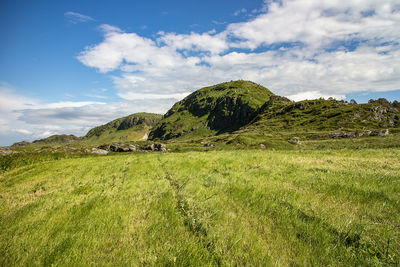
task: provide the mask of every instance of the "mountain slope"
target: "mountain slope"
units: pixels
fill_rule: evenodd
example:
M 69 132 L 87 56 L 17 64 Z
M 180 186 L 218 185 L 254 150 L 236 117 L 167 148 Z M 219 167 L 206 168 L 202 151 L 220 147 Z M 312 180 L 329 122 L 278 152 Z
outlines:
M 162 115 L 149 113 L 136 113 L 125 117 L 114 120 L 108 123 L 94 128 L 89 131 L 83 139 L 84 142 L 90 144 L 100 144 L 110 142 L 133 141 L 144 139 L 147 139 L 147 136 L 150 130 L 162 117 Z
M 399 118 L 400 106 L 398 102 L 391 103 L 384 99 L 372 100 L 366 104 L 349 103 L 331 99 L 327 100 L 321 99 L 300 101 L 298 102 L 284 101 L 280 98 L 272 99 L 265 103 L 256 117 L 250 124 L 244 127 L 241 132 L 255 131 L 260 133 L 287 132 L 330 131 L 344 130 L 351 131 L 390 128 L 400 127 L 400 122 Z
M 190 138 L 213 135 L 236 130 L 250 122 L 257 114 L 259 108 L 274 95 L 267 88 L 252 82 L 239 80 L 223 83 L 201 89 L 196 91 L 177 103 L 165 114 L 163 118 L 154 128 L 149 135 L 149 139 L 168 139 L 180 137 Z

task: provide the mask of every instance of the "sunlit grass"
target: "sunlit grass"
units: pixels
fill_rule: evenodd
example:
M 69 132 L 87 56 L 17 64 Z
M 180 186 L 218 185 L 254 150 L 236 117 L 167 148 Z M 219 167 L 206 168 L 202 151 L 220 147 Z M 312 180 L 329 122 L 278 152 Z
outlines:
M 360 150 L 314 151 L 271 151 L 263 150 L 133 154 L 52 159 L 7 170 L 0 175 L 0 265 L 122 265 L 156 264 L 161 265 L 269 265 L 394 265 L 399 264 L 400 238 L 400 151 L 396 149 L 364 149 Z

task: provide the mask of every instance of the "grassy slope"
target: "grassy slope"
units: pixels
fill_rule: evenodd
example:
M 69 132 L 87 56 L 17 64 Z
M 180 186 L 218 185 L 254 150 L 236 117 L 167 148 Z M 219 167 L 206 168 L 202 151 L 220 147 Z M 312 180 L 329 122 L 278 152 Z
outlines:
M 342 130 L 345 131 L 358 131 L 400 127 L 400 108 L 386 101 L 376 101 L 365 104 L 348 104 L 343 101 L 318 99 L 320 100 L 308 100 L 296 102 L 292 102 L 276 101 L 264 106 L 262 112 L 255 118 L 253 122 L 243 128 L 242 132 L 277 134 L 296 132 L 297 134 L 306 133 L 317 133 L 323 131 L 329 132 Z
M 360 150 L 310 151 L 227 151 L 162 154 L 128 154 L 54 160 L 12 169 L 0 174 L 0 265 L 43 265 L 60 264 L 65 266 L 94 264 L 131 265 L 145 264 L 210 265 L 278 264 L 313 265 L 354 265 L 399 264 L 400 254 L 400 151 L 396 149 L 364 149 Z
M 82 140 L 83 143 L 91 145 L 95 145 L 114 142 L 118 142 L 133 141 L 141 140 L 145 135 L 149 133 L 150 129 L 162 118 L 162 115 L 149 113 L 136 113 L 128 116 L 117 119 L 110 122 L 104 125 L 99 126 L 94 128 L 90 130 L 87 134 Z M 129 128 L 125 129 L 126 128 L 121 129 L 119 128 L 122 123 L 130 123 Z
M 84 139 L 83 143 L 90 145 L 95 145 L 114 142 L 118 142 L 135 141 L 141 140 L 145 135 L 149 133 L 151 127 L 146 125 L 138 125 L 124 130 L 118 130 L 115 128 L 111 128 L 103 131 L 101 135 L 97 136 L 93 136 L 89 138 Z

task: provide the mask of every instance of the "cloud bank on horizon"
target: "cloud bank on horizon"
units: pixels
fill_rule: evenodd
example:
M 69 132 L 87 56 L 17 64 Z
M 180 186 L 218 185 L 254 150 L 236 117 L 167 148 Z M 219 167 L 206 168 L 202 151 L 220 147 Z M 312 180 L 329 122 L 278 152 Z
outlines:
M 142 111 L 163 113 L 176 101 L 199 88 L 221 82 L 240 79 L 249 80 L 262 84 L 277 94 L 296 100 L 330 97 L 342 99 L 348 94 L 361 91 L 387 91 L 400 89 L 400 5 L 397 0 L 350 0 L 346 1 L 330 0 L 284 0 L 278 1 L 266 0 L 259 10 L 248 11 L 244 8 L 237 11 L 234 16 L 243 15 L 248 20 L 237 23 L 227 23 L 222 31 L 194 32 L 187 34 L 160 31 L 154 37 L 147 37 L 121 29 L 116 25 L 103 24 L 99 26 L 103 34 L 103 41 L 84 48 L 77 58 L 82 64 L 110 77 L 121 101 L 112 103 L 96 102 L 61 102 L 43 105 L 37 100 L 18 96 L 4 86 L 0 90 L 0 101 L 13 98 L 14 103 L 0 108 L 4 117 L 0 118 L 0 137 L 11 131 L 20 139 L 40 138 L 59 133 L 85 134 L 89 128 L 130 113 Z M 81 13 L 65 12 L 65 16 L 72 24 L 95 20 Z

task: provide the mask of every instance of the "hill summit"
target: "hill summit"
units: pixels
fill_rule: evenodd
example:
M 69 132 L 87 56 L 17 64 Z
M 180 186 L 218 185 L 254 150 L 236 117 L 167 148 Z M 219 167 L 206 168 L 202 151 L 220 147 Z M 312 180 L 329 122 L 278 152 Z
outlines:
M 180 137 L 190 138 L 198 136 L 210 136 L 226 132 L 232 132 L 249 123 L 258 113 L 259 108 L 274 95 L 270 90 L 258 84 L 248 81 L 235 81 L 227 82 L 204 88 L 196 91 L 177 103 L 165 114 L 163 118 L 152 130 L 149 135 L 149 139 L 161 139 L 165 140 Z

